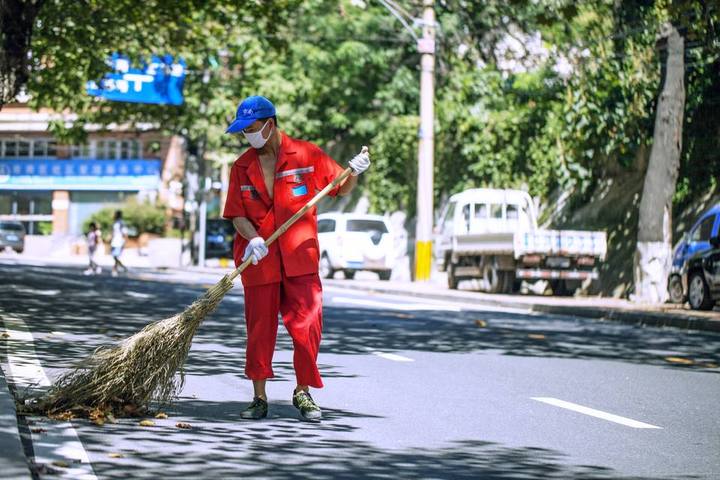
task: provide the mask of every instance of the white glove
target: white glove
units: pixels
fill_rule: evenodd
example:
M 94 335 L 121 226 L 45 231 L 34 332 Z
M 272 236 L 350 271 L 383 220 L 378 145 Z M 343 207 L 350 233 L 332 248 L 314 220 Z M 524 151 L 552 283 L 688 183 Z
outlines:
M 258 236 L 250 240 L 245 250 L 243 257 L 243 262 L 252 256 L 252 264 L 257 265 L 258 261 L 265 257 L 268 253 L 268 249 L 263 238 Z
M 369 168 L 371 162 L 369 156 L 368 148 L 364 146 L 362 149 L 361 153 L 352 158 L 349 162 L 349 166 L 353 169 L 352 175 L 356 176 L 362 173 Z

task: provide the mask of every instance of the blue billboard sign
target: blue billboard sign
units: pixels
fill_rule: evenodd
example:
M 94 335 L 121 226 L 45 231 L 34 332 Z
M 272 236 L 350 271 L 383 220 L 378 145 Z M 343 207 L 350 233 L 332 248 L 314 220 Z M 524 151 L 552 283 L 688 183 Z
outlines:
M 142 159 L 122 160 L 37 159 L 0 159 L 0 190 L 9 189 L 49 189 L 62 188 L 70 190 L 141 190 L 158 188 L 160 180 L 160 160 L 146 160 Z
M 139 103 L 180 105 L 184 102 L 183 87 L 186 71 L 186 65 L 183 59 L 179 58 L 175 61 L 172 56 L 168 55 L 162 57 L 153 56 L 149 64 L 143 63 L 142 68 L 132 68 L 129 58 L 114 53 L 110 60 L 111 67 L 114 71 L 105 75 L 99 82 L 89 81 L 86 88 L 88 94 L 113 101 Z

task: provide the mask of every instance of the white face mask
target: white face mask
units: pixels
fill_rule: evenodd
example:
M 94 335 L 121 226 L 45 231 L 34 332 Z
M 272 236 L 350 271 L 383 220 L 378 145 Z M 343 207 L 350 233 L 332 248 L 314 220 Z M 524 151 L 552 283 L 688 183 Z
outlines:
M 271 135 L 269 133 L 267 138 L 263 137 L 262 133 L 269 121 L 269 118 L 263 125 L 261 129 L 255 132 L 242 132 L 245 137 L 253 148 L 260 149 L 265 145 Z

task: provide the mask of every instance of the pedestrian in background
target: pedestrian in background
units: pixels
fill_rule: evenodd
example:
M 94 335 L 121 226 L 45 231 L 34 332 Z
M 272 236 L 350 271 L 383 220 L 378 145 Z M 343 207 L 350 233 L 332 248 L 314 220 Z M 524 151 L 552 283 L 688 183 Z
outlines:
M 309 210 L 268 248 L 264 242 L 274 231 L 307 203 L 320 190 L 331 182 L 345 170 L 315 144 L 289 137 L 279 130 L 274 106 L 266 97 L 253 96 L 244 100 L 237 109 L 237 116 L 226 132 L 243 134 L 252 146 L 238 158 L 231 170 L 228 194 L 223 216 L 231 220 L 237 232 L 234 241 L 234 258 L 236 266 L 251 257 L 253 264 L 241 274 L 245 295 L 245 315 L 247 334 L 245 373 L 253 382 L 254 400 L 240 415 L 245 419 L 264 419 L 268 412 L 266 381 L 274 376 L 272 362 L 278 326 L 278 313 L 282 314 L 283 322 L 293 340 L 294 354 L 293 363 L 297 382 L 291 401 L 305 419 L 318 421 L 321 417 L 321 410 L 309 393 L 309 387 L 321 388 L 323 384 L 316 364 L 322 330 L 322 288 L 318 272 L 319 259 L 316 208 Z M 354 173 L 328 194 L 332 196 L 349 194 L 357 183 L 357 176 L 369 167 L 369 155 L 363 152 L 348 162 Z
M 101 240 L 101 233 L 95 222 L 91 222 L 89 226 L 89 231 L 86 237 L 88 250 L 89 267 L 83 272 L 87 275 L 98 274 L 102 273 L 101 267 L 94 260 L 97 248 Z
M 127 267 L 122 263 L 120 259 L 127 237 L 127 229 L 122 219 L 122 211 L 119 210 L 114 213 L 114 222 L 112 227 L 111 248 L 111 252 L 114 262 L 112 269 L 112 276 L 118 276 L 119 271 L 121 268 L 123 272 L 127 272 Z

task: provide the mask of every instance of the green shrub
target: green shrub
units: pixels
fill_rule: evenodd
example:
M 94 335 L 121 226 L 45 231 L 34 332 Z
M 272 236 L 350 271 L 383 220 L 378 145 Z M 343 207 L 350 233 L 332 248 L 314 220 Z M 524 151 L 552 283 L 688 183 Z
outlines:
M 127 228 L 133 233 L 139 235 L 143 233 L 149 233 L 162 235 L 165 231 L 166 218 L 164 205 L 154 205 L 147 203 L 139 203 L 133 200 L 127 202 L 119 208 L 114 206 L 104 208 L 91 215 L 83 224 L 83 232 L 89 231 L 89 224 L 94 221 L 102 232 L 105 239 L 109 239 L 112 233 L 112 227 L 115 211 L 121 210 L 123 215 L 123 220 Z

